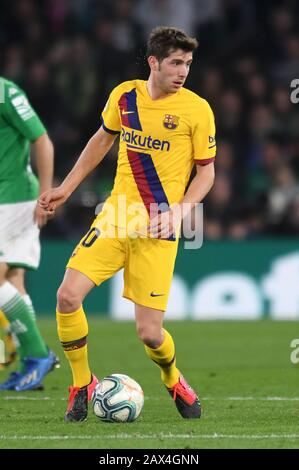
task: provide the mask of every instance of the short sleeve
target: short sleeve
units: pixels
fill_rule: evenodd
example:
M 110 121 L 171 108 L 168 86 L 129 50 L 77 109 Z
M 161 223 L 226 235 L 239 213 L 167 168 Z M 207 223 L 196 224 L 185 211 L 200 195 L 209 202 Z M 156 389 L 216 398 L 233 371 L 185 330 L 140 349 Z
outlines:
M 11 126 L 15 128 L 26 138 L 31 141 L 35 140 L 46 132 L 46 130 L 43 124 L 30 104 L 26 95 L 20 88 L 10 82 L 5 88 L 5 99 L 3 105 L 3 117 Z
M 121 124 L 120 120 L 118 102 L 120 95 L 119 91 L 117 86 L 111 93 L 108 100 L 102 113 L 102 124 L 105 131 L 112 134 L 118 134 L 121 129 Z
M 215 122 L 213 112 L 208 103 L 204 100 L 204 105 L 202 109 L 197 113 L 197 117 L 194 120 L 194 126 L 192 130 L 192 139 L 193 147 L 194 163 L 200 165 L 205 165 L 214 162 L 216 154 Z

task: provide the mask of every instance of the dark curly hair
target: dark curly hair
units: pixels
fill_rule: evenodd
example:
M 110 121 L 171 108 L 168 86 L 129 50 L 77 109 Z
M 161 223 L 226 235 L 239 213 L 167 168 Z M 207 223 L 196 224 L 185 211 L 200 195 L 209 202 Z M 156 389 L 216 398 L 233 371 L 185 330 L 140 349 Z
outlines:
M 160 26 L 153 29 L 150 34 L 149 39 L 147 43 L 147 57 L 151 56 L 155 56 L 159 62 L 168 57 L 171 52 L 177 49 L 181 49 L 187 52 L 191 52 L 198 47 L 198 41 L 194 38 L 188 36 L 183 30 L 171 27 Z

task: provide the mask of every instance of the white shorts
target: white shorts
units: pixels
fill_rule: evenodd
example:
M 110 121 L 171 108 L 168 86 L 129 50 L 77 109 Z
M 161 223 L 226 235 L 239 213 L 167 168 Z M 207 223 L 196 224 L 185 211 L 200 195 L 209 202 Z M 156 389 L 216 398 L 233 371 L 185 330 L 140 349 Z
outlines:
M 6 204 L 0 204 L 0 263 L 4 262 L 12 266 L 16 266 L 31 269 L 36 269 L 40 261 L 40 252 L 39 229 L 36 223 L 34 223 L 34 212 L 36 205 L 36 201 L 25 202 Z

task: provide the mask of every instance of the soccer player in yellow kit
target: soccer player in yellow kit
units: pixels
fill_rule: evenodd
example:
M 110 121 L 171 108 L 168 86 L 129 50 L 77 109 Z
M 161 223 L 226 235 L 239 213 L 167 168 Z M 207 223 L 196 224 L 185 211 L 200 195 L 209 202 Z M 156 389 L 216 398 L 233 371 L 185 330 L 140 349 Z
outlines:
M 124 82 L 112 91 L 102 115 L 102 125 L 88 143 L 71 171 L 59 187 L 50 190 L 41 195 L 39 202 L 46 212 L 50 212 L 65 202 L 80 183 L 101 161 L 110 149 L 116 137 L 120 137 L 117 170 L 113 191 L 88 232 L 78 245 L 68 263 L 64 279 L 58 291 L 57 320 L 59 338 L 73 372 L 73 385 L 70 389 L 69 401 L 65 421 L 82 421 L 86 419 L 88 404 L 97 381 L 89 367 L 87 351 L 88 326 L 82 303 L 85 297 L 92 289 L 124 267 L 124 296 L 134 302 L 137 331 L 139 337 L 144 344 L 147 355 L 160 367 L 162 380 L 183 418 L 200 418 L 201 407 L 198 397 L 183 377 L 176 365 L 175 347 L 172 336 L 162 327 L 172 278 L 178 243 L 177 231 L 182 218 L 181 208 L 187 206 L 185 213 L 204 198 L 212 186 L 214 178 L 214 160 L 216 151 L 214 118 L 211 109 L 206 101 L 183 87 L 189 71 L 197 41 L 178 29 L 166 27 L 158 27 L 153 30 L 149 38 L 147 53 L 150 75 L 147 81 L 135 80 Z M 137 224 L 134 230 L 128 229 L 137 209 L 144 208 L 145 217 L 141 218 L 147 227 L 146 232 L 142 230 L 143 222 Z M 186 187 L 194 164 L 197 171 L 185 195 Z M 152 211 L 158 204 L 162 209 Z M 107 226 L 117 231 L 106 231 Z

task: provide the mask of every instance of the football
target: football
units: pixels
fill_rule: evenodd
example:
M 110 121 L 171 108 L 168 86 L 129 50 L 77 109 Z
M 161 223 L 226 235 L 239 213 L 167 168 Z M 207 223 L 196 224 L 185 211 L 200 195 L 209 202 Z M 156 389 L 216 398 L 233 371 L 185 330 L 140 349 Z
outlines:
M 144 404 L 144 395 L 141 386 L 134 380 L 128 376 L 123 374 L 112 374 L 99 381 L 99 382 L 95 388 L 92 397 L 92 405 L 94 413 L 100 420 L 107 422 L 131 422 L 137 419 L 140 414 Z

